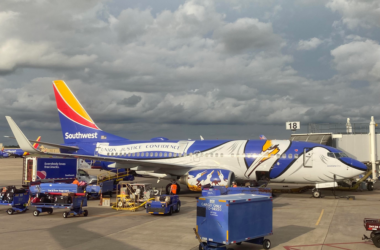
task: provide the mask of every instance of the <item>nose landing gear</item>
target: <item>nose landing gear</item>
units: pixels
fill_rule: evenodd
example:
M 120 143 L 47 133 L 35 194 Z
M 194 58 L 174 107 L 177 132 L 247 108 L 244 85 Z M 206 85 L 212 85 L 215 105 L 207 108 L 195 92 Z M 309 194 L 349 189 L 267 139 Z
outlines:
M 315 188 L 312 189 L 313 197 L 316 198 L 320 198 L 321 196 L 321 191 L 320 193 L 319 189 Z

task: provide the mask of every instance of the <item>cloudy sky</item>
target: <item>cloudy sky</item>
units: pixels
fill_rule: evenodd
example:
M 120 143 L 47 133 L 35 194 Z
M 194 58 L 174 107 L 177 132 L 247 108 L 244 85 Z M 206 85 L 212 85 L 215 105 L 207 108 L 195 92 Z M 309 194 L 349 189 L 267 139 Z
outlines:
M 174 139 L 198 139 L 200 135 L 208 139 L 257 139 L 261 133 L 270 138 L 287 139 L 290 133 L 285 130 L 285 121 L 300 121 L 303 128 L 309 123 L 345 123 L 347 116 L 355 122 L 368 122 L 372 114 L 380 122 L 380 31 L 380 1 L 376 0 L 220 0 L 216 1 L 200 0 L 181 1 L 177 0 L 116 0 L 112 1 L 90 0 L 83 1 L 71 0 L 60 1 L 40 0 L 1 0 L 0 5 L 0 118 L 0 136 L 12 135 L 4 116 L 11 115 L 30 139 L 41 135 L 43 141 L 63 142 L 51 81 L 60 78 L 66 82 L 101 129 L 131 139 L 149 139 L 158 135 Z M 5 144 L 15 144 L 12 139 L 0 139 Z

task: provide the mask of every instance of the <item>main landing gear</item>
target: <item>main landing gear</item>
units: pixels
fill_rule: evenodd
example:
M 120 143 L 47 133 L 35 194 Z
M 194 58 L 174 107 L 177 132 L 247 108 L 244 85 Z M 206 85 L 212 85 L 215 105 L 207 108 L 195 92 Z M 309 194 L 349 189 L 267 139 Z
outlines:
M 313 197 L 316 198 L 321 198 L 321 191 L 319 189 L 315 188 L 312 189 Z

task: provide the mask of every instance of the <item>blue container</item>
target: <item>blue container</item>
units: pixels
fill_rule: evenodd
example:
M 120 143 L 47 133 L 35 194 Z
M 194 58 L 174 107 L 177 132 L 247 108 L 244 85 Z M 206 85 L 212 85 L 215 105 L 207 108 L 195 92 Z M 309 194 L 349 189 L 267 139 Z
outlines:
M 197 230 L 203 241 L 214 242 L 227 245 L 229 244 L 242 242 L 264 237 L 272 234 L 273 206 L 271 197 L 261 195 L 249 194 L 233 194 L 231 195 L 200 197 L 197 204 Z
M 39 185 L 29 187 L 32 194 L 39 193 L 47 193 L 51 192 L 62 193 L 81 193 L 83 192 L 83 188 L 78 186 L 75 184 L 55 183 L 42 183 Z
M 256 194 L 263 195 L 271 197 L 272 196 L 272 192 L 271 188 L 267 188 L 249 187 L 233 187 L 225 188 L 227 187 L 214 186 L 216 187 L 208 188 L 203 188 L 202 191 L 202 197 L 211 196 L 223 195 L 234 194 Z

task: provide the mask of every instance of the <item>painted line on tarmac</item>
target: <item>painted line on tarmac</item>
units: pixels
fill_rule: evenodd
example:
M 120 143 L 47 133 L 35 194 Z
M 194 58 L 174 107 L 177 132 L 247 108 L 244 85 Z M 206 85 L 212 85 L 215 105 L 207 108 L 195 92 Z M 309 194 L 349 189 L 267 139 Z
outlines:
M 321 213 L 318 220 L 317 221 L 315 225 L 318 226 L 322 218 L 324 211 L 324 209 L 322 209 Z
M 373 245 L 373 243 L 371 242 L 350 242 L 348 243 L 333 243 L 319 244 L 303 245 L 285 246 L 284 245 L 284 249 L 289 250 L 300 250 L 301 246 L 302 248 L 305 247 L 322 246 L 327 246 L 333 248 L 341 249 L 346 250 L 351 250 L 353 249 L 344 247 L 340 246 L 336 246 L 339 245 L 344 245 L 348 244 L 352 245 L 357 244 L 362 244 Z

